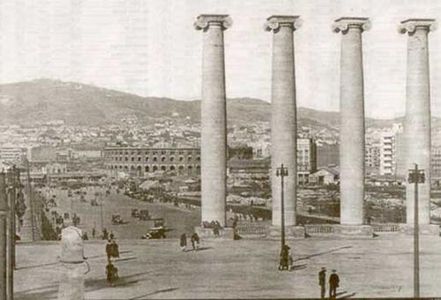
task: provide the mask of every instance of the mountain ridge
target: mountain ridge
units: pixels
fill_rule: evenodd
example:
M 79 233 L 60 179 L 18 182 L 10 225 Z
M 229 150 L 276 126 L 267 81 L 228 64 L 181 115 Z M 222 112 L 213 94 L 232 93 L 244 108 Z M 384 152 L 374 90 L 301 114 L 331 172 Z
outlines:
M 48 79 L 39 79 L 30 81 L 4 84 L 0 84 L 0 124 L 9 124 L 32 125 L 53 120 L 64 120 L 67 125 L 97 125 L 112 124 L 128 115 L 136 116 L 140 122 L 148 124 L 177 113 L 182 117 L 188 117 L 195 122 L 200 122 L 200 100 L 183 101 L 164 97 L 144 97 L 128 93 L 81 83 L 63 81 Z M 227 110 L 228 122 L 232 124 L 244 124 L 260 121 L 270 121 L 270 103 L 259 99 L 243 97 L 227 99 Z M 322 126 L 335 129 L 339 127 L 339 112 L 317 110 L 309 108 L 299 107 L 297 113 L 299 123 L 303 126 Z M 394 119 L 382 119 L 366 118 L 366 127 L 389 127 L 392 123 L 401 121 L 403 117 Z

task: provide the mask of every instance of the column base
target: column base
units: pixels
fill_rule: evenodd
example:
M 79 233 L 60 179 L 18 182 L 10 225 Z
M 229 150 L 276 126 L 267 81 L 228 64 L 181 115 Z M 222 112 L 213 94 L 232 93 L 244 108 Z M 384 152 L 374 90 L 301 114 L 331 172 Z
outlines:
M 195 231 L 199 236 L 202 239 L 229 239 L 233 240 L 234 238 L 234 229 L 230 227 L 225 227 L 220 229 L 219 231 L 219 235 L 215 235 L 213 228 L 209 228 L 195 227 Z
M 420 224 L 419 227 L 419 233 L 423 235 L 428 235 L 439 236 L 440 234 L 440 226 L 435 224 Z M 414 225 L 412 224 L 400 224 L 400 232 L 403 233 L 411 235 L 414 234 Z
M 306 237 L 305 231 L 305 227 L 301 226 L 286 226 L 285 229 L 285 239 L 288 240 L 297 239 L 301 239 Z M 268 228 L 268 232 L 266 237 L 270 239 L 280 239 L 281 237 L 281 227 L 275 226 L 271 226 Z
M 342 224 L 338 225 L 332 225 L 334 232 L 335 235 L 347 237 L 366 237 L 371 238 L 374 236 L 374 232 L 372 226 L 368 225 L 351 225 Z

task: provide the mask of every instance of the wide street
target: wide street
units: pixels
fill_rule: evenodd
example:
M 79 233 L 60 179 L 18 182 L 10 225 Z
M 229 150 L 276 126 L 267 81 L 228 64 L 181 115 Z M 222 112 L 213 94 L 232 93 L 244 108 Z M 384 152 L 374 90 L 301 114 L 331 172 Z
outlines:
M 50 196 L 55 195 L 58 207 L 53 209 L 61 214 L 65 212 L 72 214 L 72 210 L 80 217 L 81 221 L 78 227 L 88 233 L 89 239 L 92 239 L 92 228 L 95 227 L 97 236 L 101 234 L 101 206 L 91 206 L 90 201 L 97 198 L 98 203 L 103 202 L 102 214 L 103 216 L 103 227 L 114 233 L 117 239 L 139 239 L 148 231 L 149 227 L 146 221 L 140 221 L 139 219 L 131 217 L 131 210 L 135 208 L 140 209 L 148 209 L 151 216 L 155 218 L 164 218 L 166 227 L 173 229 L 167 233 L 167 237 L 178 237 L 183 232 L 190 234 L 195 226 L 200 225 L 200 209 L 187 209 L 175 207 L 170 203 L 149 203 L 128 197 L 121 193 L 117 194 L 114 186 L 109 196 L 105 195 L 105 189 L 100 187 L 88 187 L 86 190 L 85 202 L 81 202 L 78 194 L 73 193 L 72 197 L 67 196 L 68 190 L 54 189 Z M 115 225 L 111 223 L 112 214 L 120 214 L 122 219 L 126 224 Z M 99 192 L 102 196 L 95 196 L 95 192 Z
M 263 240 L 203 240 L 201 251 L 180 252 L 178 239 L 152 240 L 120 240 L 121 259 L 115 263 L 119 270 L 120 280 L 114 288 L 107 285 L 104 272 L 106 263 L 104 241 L 86 241 L 85 252 L 92 270 L 86 276 L 86 299 L 93 299 L 210 298 L 314 298 L 319 296 L 319 291 L 317 273 L 323 265 L 328 269 L 327 276 L 334 267 L 340 276 L 339 298 L 388 297 L 413 297 L 413 275 L 412 238 L 401 234 L 384 234 L 374 239 L 347 239 L 313 238 L 289 241 L 293 253 L 295 268 L 291 272 L 277 270 L 279 248 L 279 241 Z M 17 248 L 18 260 L 18 269 L 15 273 L 15 299 L 55 299 L 57 289 L 57 257 L 59 253 L 59 242 L 39 242 L 32 244 L 19 244 Z M 421 236 L 421 297 L 441 295 L 438 272 L 441 264 L 441 238 L 436 236 Z

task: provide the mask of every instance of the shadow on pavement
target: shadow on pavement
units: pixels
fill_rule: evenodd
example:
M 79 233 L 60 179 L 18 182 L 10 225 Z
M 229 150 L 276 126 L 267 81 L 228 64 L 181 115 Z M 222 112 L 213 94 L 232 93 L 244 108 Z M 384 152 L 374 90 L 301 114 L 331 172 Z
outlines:
M 304 264 L 300 265 L 295 265 L 291 267 L 290 271 L 293 271 L 305 269 L 307 268 L 307 264 Z
M 53 284 L 47 286 L 26 290 L 14 293 L 14 299 L 24 300 L 47 299 L 55 298 L 58 291 L 58 284 Z M 149 272 L 138 273 L 122 277 L 121 276 L 117 282 L 115 282 L 114 287 L 122 287 L 129 286 L 140 282 L 135 278 L 151 273 L 151 271 Z M 86 280 L 85 283 L 86 292 L 94 291 L 105 288 L 111 288 L 104 277 L 99 279 L 94 279 Z
M 348 299 L 356 295 L 356 293 L 354 292 L 350 294 L 349 295 L 347 291 L 342 291 L 344 292 L 339 292 L 335 295 L 337 296 L 336 299 Z
M 159 294 L 161 293 L 174 291 L 178 289 L 179 288 L 169 288 L 165 289 L 159 290 L 156 291 L 141 295 L 128 299 L 131 300 L 142 299 L 142 298 L 150 296 Z
M 194 250 L 192 249 L 187 249 L 184 251 L 182 252 L 197 252 L 206 250 L 213 249 L 213 247 L 201 247 L 199 248 Z
M 344 246 L 337 248 L 322 252 L 316 253 L 302 257 L 300 257 L 296 259 L 294 259 L 294 261 L 305 260 L 313 257 L 322 255 L 327 254 L 338 251 L 342 249 L 346 249 L 351 248 L 353 247 L 349 245 L 348 246 Z
M 36 268 L 50 266 L 59 264 L 58 260 L 57 262 L 53 262 L 44 264 L 34 265 L 19 267 L 16 268 L 16 270 L 19 270 Z M 91 260 L 97 258 L 103 258 L 107 257 L 106 254 L 102 254 L 104 255 L 98 255 L 87 257 L 88 260 Z M 120 251 L 120 254 L 130 253 L 133 251 L 129 250 L 123 250 L 125 251 Z M 124 260 L 124 258 L 123 258 L 119 260 Z

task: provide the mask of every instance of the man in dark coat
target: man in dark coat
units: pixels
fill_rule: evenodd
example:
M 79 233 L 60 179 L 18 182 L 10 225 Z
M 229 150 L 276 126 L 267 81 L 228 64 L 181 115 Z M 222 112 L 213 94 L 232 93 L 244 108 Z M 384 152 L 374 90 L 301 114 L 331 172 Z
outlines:
M 110 239 L 109 239 L 107 244 L 106 245 L 106 252 L 108 260 L 109 264 L 110 263 L 112 255 L 112 247 L 113 247 Z
M 181 250 L 185 252 L 186 250 L 187 242 L 187 238 L 185 233 L 183 233 L 180 238 L 180 244 Z
M 335 299 L 336 297 L 336 290 L 338 286 L 339 288 L 339 277 L 336 273 L 336 270 L 332 270 L 332 274 L 330 276 L 329 281 L 330 287 L 329 296 L 331 299 Z
M 326 288 L 326 268 L 324 267 L 322 267 L 320 272 L 319 273 L 318 278 L 319 276 L 319 284 L 321 288 L 321 298 L 323 299 L 325 298 Z

